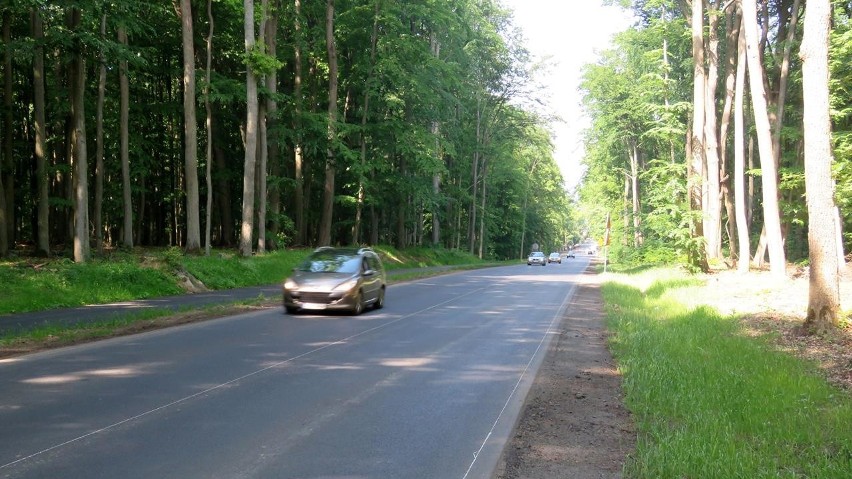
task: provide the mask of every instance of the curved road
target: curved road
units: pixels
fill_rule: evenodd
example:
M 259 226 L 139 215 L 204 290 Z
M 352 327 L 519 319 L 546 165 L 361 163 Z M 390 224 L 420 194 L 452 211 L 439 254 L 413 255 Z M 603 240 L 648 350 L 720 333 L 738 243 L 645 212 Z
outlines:
M 464 272 L 389 286 L 386 308 L 358 316 L 312 315 L 286 316 L 277 308 L 0 361 L 0 477 L 125 478 L 490 478 L 550 340 L 575 291 L 575 282 L 589 262 L 580 257 L 544 267 L 519 265 Z

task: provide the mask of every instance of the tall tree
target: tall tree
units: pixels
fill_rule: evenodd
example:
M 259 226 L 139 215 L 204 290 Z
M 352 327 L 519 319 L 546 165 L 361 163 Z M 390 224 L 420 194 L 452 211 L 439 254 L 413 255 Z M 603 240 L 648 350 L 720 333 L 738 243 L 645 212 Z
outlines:
M 193 19 L 191 7 L 191 0 L 180 0 L 180 8 L 182 39 L 183 63 L 183 76 L 184 98 L 183 102 L 184 116 L 184 158 L 186 197 L 186 243 L 185 247 L 188 252 L 197 252 L 201 249 L 200 228 L 199 191 L 197 163 L 197 135 L 195 85 L 195 57 Z
M 90 256 L 88 196 L 89 192 L 88 183 L 88 163 L 84 98 L 85 86 L 85 75 L 86 71 L 81 30 L 81 9 L 72 6 L 70 13 L 70 19 L 69 29 L 76 34 L 71 69 L 71 82 L 72 136 L 74 194 L 73 198 L 74 214 L 73 257 L 75 262 L 80 263 L 87 261 Z
M 99 253 L 103 251 L 103 207 L 104 185 L 104 117 L 104 104 L 106 88 L 106 58 L 102 47 L 99 53 L 98 82 L 98 93 L 96 103 L 96 127 L 95 140 L 96 144 L 95 161 L 95 193 L 94 216 L 94 233 L 96 248 Z M 101 41 L 105 41 L 107 14 L 101 14 L 100 33 Z
M 205 180 L 207 192 L 206 203 L 205 234 L 205 240 L 204 245 L 206 255 L 210 255 L 211 245 L 211 225 L 213 201 L 212 166 L 213 162 L 212 107 L 210 96 L 211 85 L 212 53 L 214 29 L 214 20 L 212 6 L 212 0 L 207 0 L 206 8 L 208 21 L 208 34 L 206 40 L 206 49 L 205 80 L 203 92 L 206 116 L 205 121 L 206 143 L 206 167 Z
M 123 57 L 119 62 L 119 88 L 120 92 L 119 119 L 120 156 L 122 176 L 122 208 L 123 214 L 122 243 L 125 248 L 133 248 L 133 217 L 132 194 L 130 172 L 129 147 L 129 106 L 130 100 L 128 70 L 128 62 Z M 117 29 L 117 40 L 125 48 L 129 45 L 125 25 L 119 25 Z
M 325 167 L 325 177 L 323 191 L 322 213 L 319 230 L 318 245 L 329 245 L 331 241 L 331 232 L 335 191 L 336 157 L 335 153 L 337 137 L 338 68 L 334 29 L 334 19 L 335 13 L 334 0 L 326 0 L 326 41 L 329 66 L 328 109 L 327 144 Z
M 33 51 L 33 95 L 34 135 L 35 143 L 34 148 L 36 165 L 35 170 L 38 196 L 37 217 L 37 253 L 47 256 L 50 252 L 49 219 L 49 200 L 48 177 L 46 168 L 47 162 L 47 141 L 45 107 L 45 77 L 44 54 L 44 30 L 42 16 L 38 7 L 31 7 L 31 16 L 32 34 L 36 44 Z
M 829 89 L 828 52 L 831 9 L 829 0 L 809 0 L 800 55 L 803 62 L 802 73 L 804 105 L 805 175 L 808 217 L 808 240 L 810 265 L 808 305 L 805 326 L 818 334 L 839 326 L 840 300 L 836 226 L 835 222 L 834 183 L 831 170 L 832 162 L 831 127 L 829 112 Z
M 745 32 L 747 59 L 747 67 L 751 92 L 751 99 L 754 115 L 760 155 L 761 177 L 764 217 L 770 261 L 770 269 L 773 275 L 784 276 L 786 272 L 786 260 L 781 229 L 778 187 L 778 174 L 773 151 L 767 102 L 764 89 L 763 67 L 760 58 L 760 41 L 758 35 L 757 10 L 755 0 L 740 0 L 743 14 L 743 27 Z
M 14 182 L 15 174 L 13 152 L 13 108 L 14 100 L 12 63 L 12 40 L 11 36 L 12 18 L 12 9 L 7 7 L 3 9 L 2 22 L 2 32 L 4 48 L 3 58 L 4 72 L 3 128 L 2 147 L 3 158 L 0 162 L 0 181 L 4 182 L 3 189 L 4 197 L 3 202 L 0 206 L 0 215 L 4 221 L 2 228 L 5 233 L 5 241 L 0 236 L 0 254 L 8 248 L 8 243 L 13 243 L 15 238 L 14 225 L 14 207 L 15 193 Z
M 694 243 L 690 250 L 691 262 L 692 266 L 703 271 L 709 270 L 703 227 L 703 220 L 700 216 L 703 212 L 703 192 L 702 188 L 704 172 L 706 165 L 706 151 L 704 145 L 706 97 L 707 90 L 704 63 L 704 0 L 692 0 L 691 20 L 693 64 L 693 115 L 691 131 L 691 155 L 689 162 L 688 188 L 690 201 L 690 206 L 694 216 L 691 221 L 692 235 Z
M 744 109 L 745 97 L 746 63 L 745 33 L 743 29 L 739 28 L 737 43 L 737 62 L 735 83 L 734 120 L 735 135 L 734 144 L 734 173 L 736 220 L 738 226 L 737 230 L 739 255 L 738 260 L 738 272 L 745 273 L 749 271 L 750 260 L 750 245 L 746 207 L 745 166 L 745 126 Z
M 255 174 L 257 153 L 258 117 L 258 94 L 257 79 L 250 60 L 246 66 L 246 88 L 247 98 L 246 102 L 245 147 L 243 183 L 242 215 L 239 248 L 240 254 L 245 257 L 251 256 L 253 243 L 252 239 L 254 215 L 255 187 Z M 244 39 L 246 56 L 250 58 L 255 52 L 254 0 L 244 0 Z

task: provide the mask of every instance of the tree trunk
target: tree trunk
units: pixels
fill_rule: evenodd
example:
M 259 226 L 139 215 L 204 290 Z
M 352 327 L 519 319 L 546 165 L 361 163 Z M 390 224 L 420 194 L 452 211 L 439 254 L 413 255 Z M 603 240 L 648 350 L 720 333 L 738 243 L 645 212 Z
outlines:
M 71 103 L 73 122 L 73 134 L 72 132 L 74 171 L 74 228 L 73 257 L 75 262 L 82 263 L 88 260 L 90 252 L 88 225 L 89 221 L 88 206 L 88 176 L 86 131 L 84 106 L 85 78 L 85 61 L 83 57 L 82 47 L 78 39 L 72 62 L 72 71 Z M 72 8 L 70 30 L 78 34 L 81 21 L 81 11 L 77 8 Z
M 703 0 L 693 0 L 691 19 L 694 82 L 693 95 L 693 114 L 690 145 L 691 149 L 690 153 L 691 157 L 688 176 L 688 189 L 690 201 L 690 209 L 696 213 L 703 213 L 702 200 L 703 193 L 702 188 L 703 173 L 706 165 L 704 142 L 704 135 L 706 80 L 704 65 L 703 18 Z M 702 271 L 709 271 L 703 227 L 703 222 L 701 218 L 693 218 L 691 222 L 691 235 L 696 244 L 689 251 L 690 263 L 693 267 Z
M 365 84 L 361 122 L 360 145 L 360 161 L 361 167 L 358 173 L 358 180 L 355 221 L 353 227 L 353 243 L 360 244 L 361 228 L 364 204 L 366 196 L 365 186 L 366 178 L 366 164 L 367 142 L 366 128 L 368 119 L 370 99 L 376 55 L 378 36 L 380 5 L 379 0 L 375 0 L 374 4 L 373 25 L 371 34 L 370 55 L 370 67 Z
M 277 180 L 281 176 L 280 157 L 280 145 L 276 126 L 278 121 L 277 87 L 278 81 L 277 70 L 272 70 L 266 77 L 266 87 L 268 94 L 266 101 L 267 168 L 265 170 Z M 269 210 L 271 214 L 271 220 L 268 221 L 270 241 L 265 245 L 267 249 L 277 249 L 276 239 L 280 230 L 280 220 L 279 222 L 281 192 L 280 181 L 276 181 L 270 190 L 264 185 Z M 277 0 L 275 5 L 272 9 L 272 15 L 266 25 L 265 35 L 267 50 L 267 54 L 276 59 L 277 54 L 277 39 L 280 5 Z M 266 207 L 261 215 L 267 218 Z
M 205 179 L 207 192 L 206 203 L 205 234 L 205 255 L 209 256 L 211 249 L 211 226 L 213 199 L 212 170 L 213 157 L 212 154 L 213 149 L 212 144 L 213 140 L 212 129 L 212 106 L 210 100 L 211 66 L 212 62 L 212 53 L 214 29 L 214 19 L 212 11 L 212 0 L 207 0 L 207 13 L 209 28 L 206 43 L 206 59 L 204 92 L 203 92 L 206 116 L 205 123 L 205 129 L 207 137 L 206 152 L 206 170 Z
M 630 160 L 631 176 L 630 174 L 632 204 L 633 240 L 634 249 L 640 247 L 643 242 L 641 227 L 639 185 L 639 167 L 640 155 L 638 147 L 635 141 L 631 141 L 629 154 Z
M 742 0 L 743 19 L 746 41 L 747 65 L 751 90 L 751 99 L 754 112 L 762 174 L 764 218 L 766 228 L 770 262 L 770 269 L 773 275 L 783 277 L 786 273 L 786 262 L 781 229 L 778 190 L 778 176 L 772 149 L 772 140 L 765 94 L 763 86 L 763 69 L 760 60 L 757 25 L 757 14 L 755 0 Z
M 103 112 L 106 84 L 106 61 L 104 53 L 102 49 L 99 55 L 99 68 L 98 95 L 96 105 L 96 144 L 95 185 L 94 224 L 94 233 L 96 248 L 99 253 L 103 253 L 103 195 L 104 163 L 104 147 Z M 106 32 L 106 21 L 107 17 L 104 13 L 101 18 L 100 30 L 101 38 L 105 40 Z
M 296 236 L 296 245 L 303 245 L 307 244 L 307 227 L 305 217 L 304 169 L 303 160 L 301 128 L 302 103 L 302 40 L 301 17 L 301 0 L 294 0 L 294 85 L 293 89 L 294 103 L 295 132 L 294 161 L 295 196 L 294 200 Z
M 253 244 L 252 237 L 253 229 L 255 190 L 254 192 L 257 148 L 258 116 L 258 102 L 257 79 L 250 65 L 246 70 L 247 110 L 245 133 L 245 146 L 243 184 L 242 215 L 239 248 L 240 254 L 244 257 L 251 257 Z M 255 45 L 254 6 L 253 0 L 244 0 L 244 38 L 246 55 L 254 51 Z
M 195 61 L 193 20 L 190 0 L 181 0 L 180 7 L 181 13 L 183 64 L 184 102 L 184 154 L 186 201 L 186 232 L 185 245 L 186 251 L 192 253 L 200 251 L 201 247 L 200 230 L 199 197 L 197 143 L 196 105 L 195 90 Z
M 804 98 L 805 181 L 808 213 L 808 237 L 810 268 L 809 297 L 805 327 L 812 332 L 822 333 L 839 327 L 840 298 L 839 289 L 839 269 L 836 240 L 834 191 L 835 187 L 831 169 L 832 160 L 831 129 L 828 82 L 829 78 L 828 61 L 829 29 L 831 9 L 829 0 L 809 0 L 800 55 L 803 62 L 802 75 Z
M 481 132 L 481 100 L 477 95 L 476 123 L 475 138 L 475 146 L 471 168 L 471 201 L 470 205 L 468 234 L 469 244 L 469 254 L 474 254 L 476 215 L 477 217 L 476 204 L 478 181 L 478 167 L 480 154 Z M 521 249 L 520 258 L 524 256 L 524 240 L 522 231 Z M 526 209 L 526 198 L 524 207 Z
M 708 258 L 717 259 L 721 258 L 721 229 L 720 170 L 719 147 L 716 114 L 716 102 L 719 64 L 718 57 L 718 16 L 719 0 L 715 0 L 713 8 L 709 13 L 709 34 L 707 50 L 707 75 L 706 80 L 704 137 L 707 178 L 707 204 L 703 205 L 705 213 L 704 233 L 707 243 L 707 252 Z
M 3 12 L 3 19 L 4 69 L 3 136 L 3 158 L 0 164 L 0 180 L 4 181 L 3 190 L 4 194 L 3 210 L 0 214 L 5 216 L 3 227 L 6 235 L 5 248 L 0 245 L 0 249 L 4 250 L 13 245 L 15 240 L 14 219 L 14 178 L 15 174 L 13 152 L 13 97 L 12 48 L 11 32 L 12 16 L 11 9 L 5 8 Z
M 750 246 L 749 229 L 747 215 L 747 202 L 748 194 L 745 183 L 745 126 L 744 111 L 746 68 L 746 61 L 745 34 L 743 28 L 740 26 L 738 35 L 737 48 L 737 67 L 735 83 L 734 118 L 734 189 L 738 241 L 738 257 L 737 268 L 739 272 L 745 273 L 749 272 L 750 258 Z M 740 25 L 743 19 L 739 19 Z
M 790 18 L 790 23 L 787 33 L 787 37 L 785 42 L 779 80 L 777 105 L 776 110 L 775 127 L 773 131 L 772 142 L 776 168 L 780 168 L 781 150 L 781 133 L 783 126 L 784 112 L 784 108 L 786 100 L 786 93 L 789 74 L 789 66 L 792 47 L 795 37 L 796 26 L 799 18 L 799 13 L 800 0 L 794 0 Z
M 31 13 L 33 38 L 36 42 L 33 59 L 33 77 L 34 87 L 33 110 L 34 118 L 36 177 L 38 200 L 37 225 L 38 229 L 36 250 L 39 255 L 49 256 L 50 252 L 49 219 L 49 181 L 46 169 L 47 157 L 45 106 L 45 85 L 44 48 L 40 45 L 44 38 L 43 21 L 38 8 L 32 8 Z M 2 188 L 0 184 L 0 195 L 2 195 Z M 3 252 L 0 245 L 0 256 Z M 4 229 L 0 224 L 0 230 Z
M 334 36 L 334 0 L 326 0 L 326 40 L 329 64 L 328 120 L 327 133 L 327 139 L 328 143 L 326 152 L 325 173 L 321 222 L 320 223 L 318 245 L 331 245 L 331 232 L 333 213 L 333 206 L 335 190 L 335 159 L 337 119 L 338 72 L 336 46 Z
M 132 197 L 129 156 L 129 82 L 127 74 L 128 66 L 126 60 L 120 60 L 119 66 L 120 110 L 120 152 L 122 175 L 123 209 L 123 245 L 127 248 L 133 248 L 133 216 Z M 119 26 L 116 33 L 120 44 L 126 47 L 128 43 L 126 31 L 123 26 Z
M 440 222 L 441 210 L 440 206 L 441 182 L 441 176 L 440 172 L 434 172 L 432 179 L 432 188 L 433 198 L 431 207 L 432 217 L 432 245 L 435 246 L 439 245 L 441 241 L 441 226 Z M 441 150 L 440 133 L 440 123 L 437 119 L 433 119 L 431 126 L 431 132 L 434 137 L 435 145 L 436 165 L 443 165 L 443 155 Z M 432 55 L 437 59 L 440 55 L 440 43 L 435 32 L 433 30 L 430 34 L 430 48 Z M 482 253 L 482 247 L 480 242 L 480 258 Z

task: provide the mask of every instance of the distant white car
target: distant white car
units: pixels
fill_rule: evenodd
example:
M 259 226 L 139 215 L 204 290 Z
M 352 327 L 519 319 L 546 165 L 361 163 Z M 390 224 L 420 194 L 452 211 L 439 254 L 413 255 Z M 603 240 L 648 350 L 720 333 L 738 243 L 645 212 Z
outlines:
M 528 257 L 528 265 L 539 264 L 543 266 L 547 266 L 547 258 L 543 252 L 532 252 Z

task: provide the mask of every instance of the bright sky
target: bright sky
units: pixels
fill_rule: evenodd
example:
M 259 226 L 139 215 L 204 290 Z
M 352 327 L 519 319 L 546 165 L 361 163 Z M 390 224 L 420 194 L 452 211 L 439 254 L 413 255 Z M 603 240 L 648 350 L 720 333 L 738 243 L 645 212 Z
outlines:
M 552 65 L 546 78 L 537 79 L 548 88 L 544 100 L 550 102 L 549 108 L 565 121 L 554 126 L 556 151 L 554 155 L 569 189 L 573 189 L 579 181 L 581 172 L 580 161 L 583 155 L 582 134 L 589 124 L 582 112 L 579 87 L 583 65 L 597 61 L 599 52 L 610 47 L 612 35 L 628 28 L 632 23 L 629 13 L 617 7 L 604 7 L 601 0 L 502 0 L 503 4 L 514 11 L 514 22 L 523 32 L 527 40 L 526 45 L 536 60 L 550 57 Z

